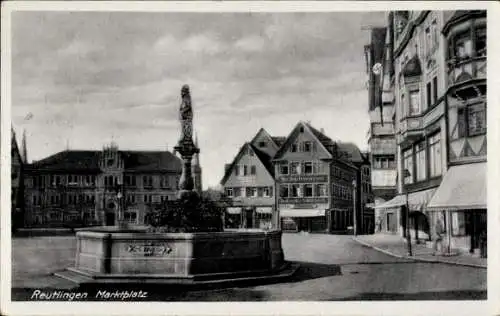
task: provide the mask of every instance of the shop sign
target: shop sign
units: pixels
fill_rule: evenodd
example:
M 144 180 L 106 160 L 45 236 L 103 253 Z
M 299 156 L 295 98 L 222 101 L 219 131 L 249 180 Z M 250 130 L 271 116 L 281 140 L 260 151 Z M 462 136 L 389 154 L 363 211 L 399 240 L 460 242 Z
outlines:
M 290 182 L 301 183 L 322 182 L 327 182 L 328 180 L 328 176 L 326 175 L 292 175 L 288 176 L 283 176 L 279 177 L 279 181 L 282 182 Z
M 328 199 L 329 198 L 326 197 L 322 198 L 281 198 L 279 199 L 279 203 L 284 204 L 305 205 L 318 204 L 324 203 L 328 203 Z

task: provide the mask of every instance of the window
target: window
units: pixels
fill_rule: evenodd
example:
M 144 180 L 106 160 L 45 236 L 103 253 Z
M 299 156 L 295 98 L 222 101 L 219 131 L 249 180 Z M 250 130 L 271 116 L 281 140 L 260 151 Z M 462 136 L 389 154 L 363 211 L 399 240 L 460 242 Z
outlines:
M 248 169 L 247 165 L 244 165 L 243 168 L 243 176 L 247 176 L 248 174 Z
M 316 184 L 315 187 L 315 192 L 316 196 L 321 197 L 327 196 L 326 189 L 326 185 L 324 184 Z
M 412 148 L 408 149 L 403 152 L 404 166 L 404 170 L 406 170 L 409 172 L 405 172 L 404 177 L 404 183 L 407 184 L 413 183 L 413 165 Z
M 298 184 L 293 184 L 289 187 L 291 187 L 291 196 L 294 197 L 300 197 L 300 188 Z
M 459 109 L 458 112 L 458 137 L 462 137 L 473 136 L 482 134 L 486 133 L 486 110 L 484 104 L 480 103 L 480 104 L 469 105 L 468 107 Z
M 417 181 L 421 181 L 426 179 L 426 167 L 425 142 L 419 142 L 415 147 L 415 155 L 416 175 L 416 179 Z
M 284 175 L 288 175 L 289 173 L 289 168 L 288 164 L 281 164 L 280 167 L 280 174 Z
M 469 106 L 468 111 L 468 135 L 471 136 L 482 134 L 486 133 L 486 114 L 485 107 L 481 104 L 477 104 L 475 105 Z
M 432 38 L 433 46 L 436 47 L 439 45 L 439 37 L 440 39 L 439 33 L 440 35 L 437 25 L 437 21 L 435 20 L 433 20 L 431 24 Z
M 313 163 L 311 162 L 305 162 L 304 165 L 304 174 L 313 174 Z
M 132 175 L 126 175 L 124 181 L 125 179 L 125 185 L 128 186 L 135 187 L 136 185 L 136 177 Z
M 152 187 L 153 185 L 153 180 L 152 176 L 148 176 L 150 175 L 146 176 L 143 176 L 143 183 L 144 187 Z
M 253 175 L 256 175 L 256 166 L 252 165 L 251 168 L 250 172 L 252 176 Z
M 290 162 L 290 174 L 294 175 L 302 173 L 300 171 L 300 163 L 296 162 L 292 162 L 291 164 Z
M 169 186 L 168 176 L 164 175 L 161 175 L 160 178 L 160 187 L 163 188 L 168 188 Z
M 234 193 L 234 197 L 238 197 L 242 196 L 242 188 L 238 187 L 234 188 L 233 187 Z
M 432 86 L 433 90 L 432 94 L 433 98 L 433 104 L 437 103 L 438 97 L 438 85 L 437 76 L 435 76 L 432 81 Z
M 285 198 L 289 196 L 289 190 L 288 185 L 280 185 L 280 197 Z
M 466 31 L 458 34 L 451 39 L 452 44 L 450 48 L 450 57 L 453 58 L 464 59 L 472 56 L 472 44 L 470 30 Z
M 394 156 L 377 156 L 375 157 L 374 158 L 374 163 L 373 167 L 376 169 L 396 169 Z M 369 169 L 366 170 L 368 170 L 366 176 L 369 176 Z
M 234 174 L 235 176 L 239 176 L 239 169 L 240 169 L 238 165 L 235 165 L 234 168 Z
M 136 199 L 134 194 L 127 194 L 126 199 L 129 204 L 134 204 L 136 203 Z
M 426 53 L 428 54 L 430 53 L 433 46 L 432 39 L 432 35 L 431 28 L 430 26 L 425 29 L 425 39 Z
M 309 142 L 304 142 L 303 145 L 303 151 L 306 152 L 312 152 L 312 142 L 311 142 L 307 141 Z
M 290 151 L 293 152 L 297 152 L 297 144 L 292 144 L 290 148 Z
M 125 213 L 124 211 L 124 220 L 128 223 L 132 224 L 136 224 L 137 220 L 137 213 L 135 212 L 126 211 Z
M 402 94 L 401 95 L 401 103 L 400 105 L 401 113 L 404 113 L 405 117 L 407 114 L 407 110 L 405 97 L 404 93 Z
M 409 116 L 419 115 L 420 113 L 420 97 L 419 90 L 412 90 L 414 91 L 410 91 L 410 101 Z
M 313 185 L 311 184 L 305 184 L 304 187 L 304 197 L 313 197 Z
M 257 188 L 253 187 L 247 187 L 246 190 L 246 196 L 249 197 L 256 197 L 258 196 L 258 192 Z
M 441 152 L 440 133 L 438 132 L 428 138 L 429 148 L 429 165 L 430 177 L 433 177 L 441 175 Z
M 477 29 L 476 30 L 476 44 L 475 42 L 476 54 L 478 56 L 486 56 L 487 44 L 486 32 L 486 28 L 485 27 L 481 27 Z
M 429 108 L 431 107 L 433 103 L 432 100 L 432 91 L 431 93 L 432 89 L 431 84 L 430 82 L 426 84 L 426 90 L 427 104 L 427 108 Z
M 266 143 L 264 141 L 260 141 L 258 144 L 259 147 L 261 148 L 266 147 Z
M 152 203 L 153 200 L 153 196 L 150 194 L 145 194 L 144 197 L 144 203 Z
M 107 167 L 109 167 L 113 166 L 114 160 L 112 159 L 108 159 L 107 162 Z
M 233 189 L 231 188 L 227 188 L 226 191 L 226 195 L 229 197 L 233 197 Z
M 264 187 L 262 191 L 263 192 L 263 196 L 266 197 L 270 197 L 270 191 L 271 191 L 269 187 Z

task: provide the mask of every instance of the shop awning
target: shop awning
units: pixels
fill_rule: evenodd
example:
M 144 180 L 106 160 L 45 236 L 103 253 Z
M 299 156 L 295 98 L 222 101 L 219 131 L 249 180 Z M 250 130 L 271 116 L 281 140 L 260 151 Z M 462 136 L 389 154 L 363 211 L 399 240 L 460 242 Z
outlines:
M 272 207 L 256 207 L 256 213 L 265 214 L 272 214 Z
M 325 210 L 323 209 L 283 209 L 279 211 L 280 215 L 280 217 L 316 217 L 325 216 Z
M 468 164 L 453 166 L 447 171 L 439 187 L 430 202 L 427 208 L 431 210 L 452 210 L 475 209 L 487 209 L 487 196 L 486 192 L 487 180 L 487 168 L 486 163 L 474 163 Z
M 229 207 L 226 209 L 227 213 L 232 214 L 240 214 L 242 209 L 241 207 Z
M 408 196 L 408 204 L 411 211 L 423 211 L 423 210 L 432 197 L 436 190 L 435 188 L 411 193 Z M 394 208 L 406 205 L 406 194 L 401 194 L 386 202 L 376 205 L 374 209 L 387 209 Z

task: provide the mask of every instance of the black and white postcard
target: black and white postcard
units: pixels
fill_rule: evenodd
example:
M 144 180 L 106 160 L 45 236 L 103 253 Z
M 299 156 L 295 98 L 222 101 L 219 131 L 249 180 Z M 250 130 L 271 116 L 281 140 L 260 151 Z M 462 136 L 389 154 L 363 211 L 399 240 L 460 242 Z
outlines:
M 194 2 L 54 2 L 14 1 L 2 3 L 1 178 L 1 313 L 6 315 L 107 314 L 358 315 L 493 315 L 500 312 L 498 301 L 498 153 L 498 33 L 498 2 L 329 2 L 315 1 L 265 2 Z

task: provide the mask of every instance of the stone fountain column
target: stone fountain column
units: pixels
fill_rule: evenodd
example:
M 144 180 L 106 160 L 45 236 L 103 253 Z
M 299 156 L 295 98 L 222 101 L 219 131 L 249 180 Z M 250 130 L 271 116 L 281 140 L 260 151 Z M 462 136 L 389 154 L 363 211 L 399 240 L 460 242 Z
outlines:
M 181 99 L 182 99 L 179 112 L 179 117 L 181 125 L 181 136 L 177 144 L 173 149 L 180 154 L 183 162 L 182 167 L 182 172 L 179 184 L 178 198 L 182 199 L 190 197 L 197 197 L 198 195 L 194 189 L 194 183 L 191 166 L 193 155 L 199 153 L 199 148 L 197 148 L 193 141 L 193 114 L 192 105 L 189 87 L 188 85 L 184 85 L 181 90 Z

